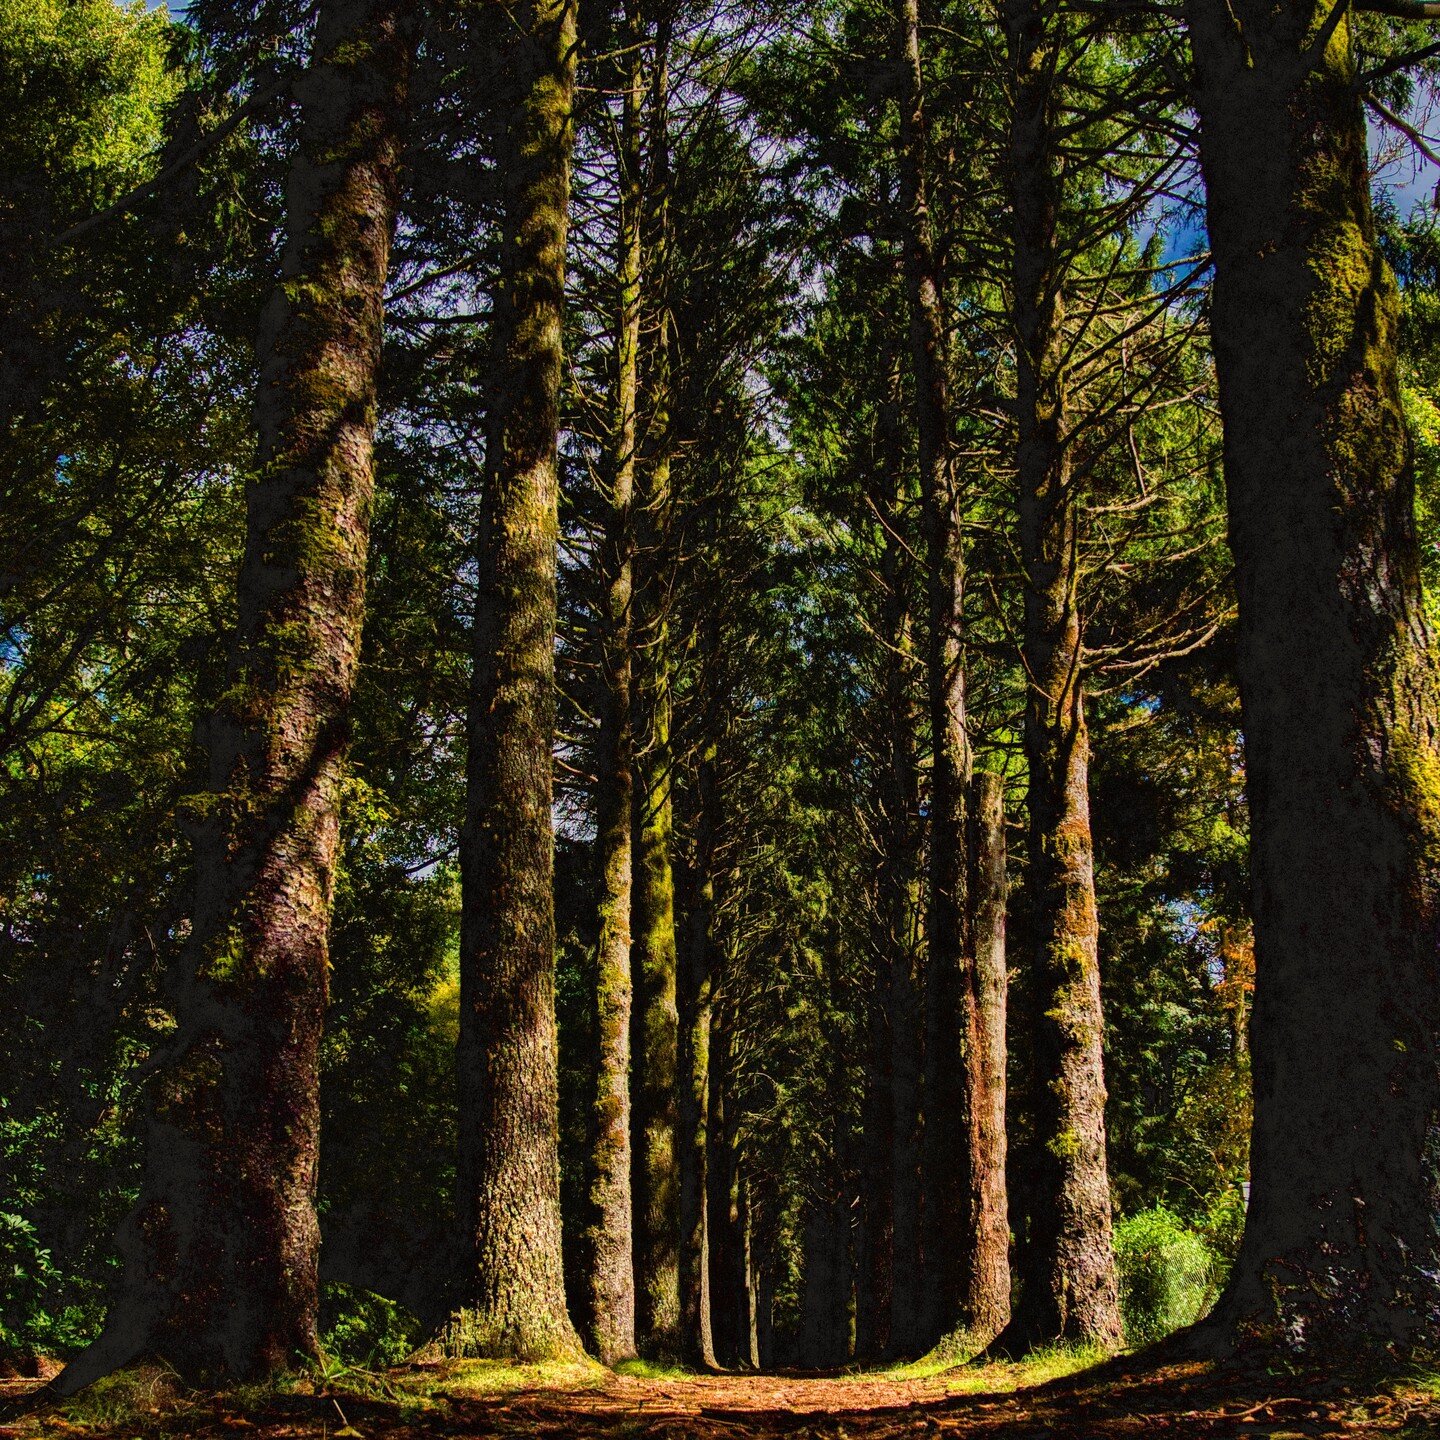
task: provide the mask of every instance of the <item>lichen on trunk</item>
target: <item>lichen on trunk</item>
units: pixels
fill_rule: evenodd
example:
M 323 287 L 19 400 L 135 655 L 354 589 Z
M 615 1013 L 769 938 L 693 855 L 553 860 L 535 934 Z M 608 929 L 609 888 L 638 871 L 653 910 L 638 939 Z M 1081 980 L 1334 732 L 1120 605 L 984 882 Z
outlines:
M 255 1380 L 316 1357 L 319 1228 L 314 1207 L 319 1137 L 318 1054 L 328 987 L 328 936 L 350 699 L 359 660 L 373 486 L 372 456 L 386 280 L 397 201 L 400 143 L 414 40 L 411 5 L 400 0 L 322 0 L 316 19 L 311 66 L 296 88 L 301 123 L 286 190 L 285 238 L 279 280 L 263 313 L 258 340 L 257 471 L 247 490 L 247 534 L 238 582 L 239 622 L 230 646 L 227 692 L 201 734 L 209 757 L 209 786 L 189 810 L 195 845 L 195 907 L 187 952 L 165 983 L 178 1025 L 152 1084 L 140 1197 L 120 1237 L 127 1262 L 123 1285 L 100 1339 L 63 1373 L 55 1388 L 68 1393 L 148 1351 L 186 1374 Z
M 506 22 L 508 119 L 501 141 L 500 191 L 504 239 L 493 323 L 493 387 L 480 526 L 465 825 L 462 834 L 461 1012 L 458 1052 L 460 1116 L 458 1203 L 464 1239 L 457 1288 L 460 1304 L 441 1334 L 445 1349 L 460 1355 L 533 1359 L 579 1354 L 580 1346 L 567 1312 L 562 1270 L 559 1186 L 552 803 L 557 537 L 557 439 L 576 42 L 575 0 L 538 0 L 514 8 Z
M 666 542 L 671 509 L 670 344 L 673 321 L 666 304 L 672 252 L 669 215 L 670 88 L 669 65 L 673 8 L 669 0 L 656 0 L 651 77 L 647 93 L 648 187 L 642 197 L 642 249 L 646 259 L 650 341 L 642 369 L 644 416 L 638 448 L 635 631 L 637 731 L 634 887 L 632 899 L 634 1244 L 638 1348 L 647 1355 L 673 1359 L 679 1354 L 681 1329 L 679 1176 L 677 1140 L 678 1072 L 677 945 L 674 890 L 671 725 L 671 664 L 668 617 L 671 557 Z
M 583 1244 L 586 1273 L 586 1322 L 591 1350 L 608 1365 L 636 1354 L 636 1297 L 632 1230 L 631 1153 L 631 934 L 633 878 L 634 775 L 632 714 L 634 549 L 633 512 L 636 490 L 641 329 L 642 240 L 641 137 L 642 106 L 641 27 L 633 2 L 626 9 L 626 44 L 620 65 L 621 119 L 615 147 L 619 198 L 616 258 L 615 405 L 609 505 L 600 553 L 602 586 L 600 723 L 596 759 L 596 859 L 599 917 L 595 989 L 596 1056 L 588 1171 L 589 1214 Z
M 697 770 L 697 817 L 694 860 L 688 879 L 686 936 L 679 979 L 679 1052 L 678 1147 L 680 1246 L 679 1255 L 680 1337 L 682 1359 L 699 1368 L 715 1368 L 716 1360 L 712 1322 L 708 1188 L 709 1168 L 710 1053 L 714 980 L 714 920 L 715 898 L 714 855 L 717 798 L 715 745 L 710 741 L 701 752 Z
M 1440 757 L 1434 665 L 1421 603 L 1411 458 L 1397 378 L 1397 290 L 1376 245 L 1363 118 L 1347 15 L 1310 0 L 1277 6 L 1195 0 L 1187 6 L 1215 270 L 1212 328 L 1222 412 L 1230 532 L 1239 602 L 1238 663 L 1246 746 L 1256 970 L 1251 1032 L 1255 1099 L 1251 1195 L 1243 1242 L 1227 1289 L 1195 1341 L 1211 1350 L 1253 1340 L 1327 1356 L 1368 1344 L 1424 1344 L 1440 1301 L 1440 1280 L 1424 1151 L 1436 1114 L 1436 957 L 1440 926 Z
M 1072 438 L 1067 432 L 1066 334 L 1058 253 L 1063 184 L 1055 138 L 1056 17 L 1037 0 L 1012 0 L 1005 16 L 1012 80 L 1007 163 L 1012 225 L 1013 315 L 1017 364 L 1017 478 L 1020 548 L 1025 577 L 1022 659 L 1028 684 L 1023 738 L 1028 765 L 1029 855 L 1027 902 L 1034 946 L 1031 981 L 1037 1171 L 1032 1180 L 1033 1201 L 1021 1303 L 1011 1333 L 1020 1344 L 1060 1340 L 1117 1345 L 1121 1338 L 1106 1147 L 1103 1039 L 1093 847 L 1089 809 L 1089 742 L 1085 711 L 1084 634 L 1079 602 L 1081 503 L 1073 480 Z

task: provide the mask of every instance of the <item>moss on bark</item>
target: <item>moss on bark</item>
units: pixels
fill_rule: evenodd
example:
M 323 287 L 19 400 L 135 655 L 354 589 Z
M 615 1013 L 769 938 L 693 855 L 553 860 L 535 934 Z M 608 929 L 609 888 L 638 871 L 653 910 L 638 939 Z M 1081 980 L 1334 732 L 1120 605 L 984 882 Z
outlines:
M 554 647 L 556 608 L 558 395 L 563 357 L 563 315 L 576 35 L 574 0 L 537 0 L 512 12 L 506 78 L 513 88 L 499 169 L 504 241 L 493 329 L 494 400 L 487 433 L 487 465 L 481 523 L 467 778 L 467 816 L 462 838 L 459 1209 L 466 1243 L 457 1284 L 462 1302 L 441 1336 L 451 1353 L 532 1360 L 574 1354 L 581 1349 L 566 1308 L 561 1254 L 552 815 L 552 751 L 555 717 Z
M 1251 1033 L 1255 1091 L 1251 1197 L 1244 1238 L 1227 1290 L 1197 1340 L 1212 1349 L 1252 1340 L 1329 1356 L 1366 1344 L 1424 1344 L 1440 1298 L 1425 1145 L 1436 1119 L 1436 953 L 1440 934 L 1435 671 L 1421 606 L 1411 463 L 1397 376 L 1397 290 L 1374 242 L 1364 120 L 1344 16 L 1320 56 L 1313 52 L 1329 4 L 1194 0 L 1187 6 L 1215 269 L 1212 322 L 1224 433 L 1230 531 L 1239 600 L 1238 652 L 1250 810 L 1256 981 Z
M 286 191 L 286 236 L 278 282 L 263 315 L 258 345 L 258 467 L 247 493 L 247 536 L 238 583 L 239 624 L 230 649 L 229 684 L 204 732 L 211 787 L 187 809 L 195 841 L 196 889 L 191 942 L 166 985 L 178 1026 L 157 1078 L 145 1131 L 145 1167 L 138 1207 L 122 1230 L 126 1277 L 100 1340 L 66 1371 L 56 1387 L 69 1392 L 148 1350 L 189 1375 L 251 1379 L 282 1371 L 319 1353 L 316 1332 L 319 1234 L 314 1205 L 318 1151 L 318 1053 L 328 986 L 328 932 L 350 697 L 359 657 L 373 484 L 372 454 L 386 278 L 397 201 L 400 140 L 414 39 L 411 5 L 401 0 L 321 0 L 311 65 L 296 88 L 301 124 Z

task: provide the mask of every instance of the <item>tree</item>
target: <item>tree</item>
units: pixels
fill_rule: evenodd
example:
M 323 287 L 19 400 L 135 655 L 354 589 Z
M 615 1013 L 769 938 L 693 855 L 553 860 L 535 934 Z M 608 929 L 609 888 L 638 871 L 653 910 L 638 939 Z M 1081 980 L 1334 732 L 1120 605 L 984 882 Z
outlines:
M 649 262 L 646 289 L 651 315 L 647 389 L 649 400 L 641 446 L 641 500 L 636 519 L 636 763 L 632 937 L 634 1083 L 632 1088 L 637 1338 L 647 1352 L 676 1353 L 680 1338 L 679 1222 L 676 1150 L 678 1012 L 676 1006 L 677 961 L 673 864 L 673 758 L 670 745 L 672 710 L 667 592 L 673 579 L 674 560 L 665 543 L 671 508 L 670 362 L 672 318 L 668 309 L 672 252 L 670 229 L 670 57 L 674 14 L 664 3 L 655 15 L 651 75 L 645 106 L 649 151 L 641 244 Z
M 596 856 L 599 920 L 596 986 L 596 1073 L 589 1195 L 592 1214 L 586 1236 L 588 1324 L 592 1349 L 606 1364 L 635 1355 L 636 1297 L 632 1230 L 631 1065 L 632 975 L 631 936 L 635 806 L 632 686 L 633 669 L 634 514 L 639 445 L 639 401 L 642 304 L 642 33 L 634 3 L 627 9 L 619 38 L 624 55 L 619 65 L 620 119 L 615 143 L 617 204 L 614 418 L 609 461 L 609 502 L 601 548 L 601 710 L 596 761 Z
M 1036 1180 L 1026 1287 L 1017 1326 L 1026 1338 L 1055 1337 L 1118 1343 L 1121 1331 L 1113 1253 L 1106 1153 L 1097 913 L 1089 806 L 1089 739 L 1085 713 L 1084 630 L 1079 605 L 1079 509 L 1066 398 L 1069 341 L 1064 328 L 1063 272 L 1057 258 L 1062 187 L 1053 139 L 1057 45 L 1043 6 L 1016 0 L 1005 14 L 1013 88 L 1008 157 L 1013 225 L 1013 279 L 1018 431 L 1017 456 L 1019 535 L 1025 574 L 1023 658 L 1026 675 L 1025 747 L 1028 766 L 1029 873 L 1027 878 L 1036 966 L 1032 1018 L 1036 1039 L 1036 1104 L 1042 1174 Z
M 314 1209 L 319 1119 L 318 1053 L 327 989 L 327 947 L 348 706 L 357 664 L 363 611 L 384 287 L 396 207 L 399 146 L 413 36 L 408 7 L 374 0 L 330 0 L 317 15 L 311 70 L 299 90 L 303 121 L 287 189 L 287 233 L 280 274 L 260 327 L 257 474 L 247 494 L 249 529 L 239 580 L 239 626 L 231 647 L 228 691 L 207 729 L 211 789 L 194 804 L 196 900 L 187 955 L 168 978 L 177 1024 L 153 1086 L 141 1196 L 126 1228 L 127 1272 L 102 1336 L 56 1383 L 70 1392 L 145 1351 L 158 1351 L 183 1369 L 246 1378 L 279 1371 L 316 1352 L 318 1229 Z
M 1252 836 L 1255 990 L 1251 1035 L 1256 1098 L 1249 1215 L 1231 1281 L 1196 1343 L 1226 1346 L 1251 1338 L 1309 1352 L 1419 1340 L 1438 1299 L 1425 1145 L 1436 1113 L 1437 755 L 1431 640 L 1422 609 L 1411 455 L 1397 376 L 1397 296 L 1393 278 L 1377 248 L 1349 9 L 1312 4 L 1225 7 L 1198 0 L 1187 11 L 1215 274 L 1212 323 L 1223 420 L 1230 537 L 1239 596 L 1238 661 Z
M 567 1314 L 563 1280 L 559 1195 L 551 753 L 555 727 L 554 644 L 556 619 L 557 435 L 577 29 L 574 0 L 539 0 L 520 9 L 507 35 L 509 102 L 500 149 L 503 241 L 493 329 L 493 377 L 480 534 L 462 869 L 464 889 L 460 966 L 458 1202 L 464 1239 L 457 1309 L 446 1326 L 445 1345 L 460 1354 L 538 1358 L 578 1353 L 579 1343 Z

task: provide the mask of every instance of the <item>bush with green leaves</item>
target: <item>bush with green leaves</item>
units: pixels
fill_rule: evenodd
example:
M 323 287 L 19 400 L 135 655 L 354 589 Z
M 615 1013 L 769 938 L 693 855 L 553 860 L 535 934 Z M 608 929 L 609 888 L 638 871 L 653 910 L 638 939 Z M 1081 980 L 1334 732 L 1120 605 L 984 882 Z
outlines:
M 373 1292 L 345 1284 L 329 1283 L 323 1289 L 320 1321 L 323 1347 L 330 1356 L 352 1366 L 370 1369 L 379 1369 L 400 1363 L 418 1347 L 424 1338 L 424 1328 L 418 1318 L 402 1306 Z
M 1216 1260 L 1205 1239 L 1162 1205 L 1129 1216 L 1115 1227 L 1114 1244 L 1120 1287 L 1120 1300 L 1127 1341 L 1133 1345 L 1149 1344 L 1199 1319 L 1213 1297 Z

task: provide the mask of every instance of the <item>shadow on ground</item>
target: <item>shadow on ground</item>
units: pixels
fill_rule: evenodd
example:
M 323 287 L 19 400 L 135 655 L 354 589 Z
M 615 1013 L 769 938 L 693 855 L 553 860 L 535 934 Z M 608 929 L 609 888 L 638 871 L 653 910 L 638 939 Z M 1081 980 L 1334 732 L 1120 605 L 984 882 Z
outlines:
M 120 1440 L 143 1436 L 318 1437 L 416 1437 L 532 1437 L 541 1440 L 764 1440 L 774 1436 L 811 1440 L 877 1440 L 881 1437 L 955 1436 L 999 1440 L 1119 1440 L 1123 1437 L 1348 1437 L 1440 1437 L 1440 1402 L 1435 1385 L 1418 1379 L 1364 1380 L 1334 1372 L 1285 1375 L 1199 1364 L 1158 1364 L 1141 1356 L 1124 1358 L 1048 1384 L 1006 1393 L 953 1393 L 957 1386 L 983 1385 L 1000 1366 L 911 1380 L 876 1376 L 682 1376 L 651 1378 L 588 1371 L 578 1381 L 486 1394 L 465 1393 L 466 1373 L 443 1366 L 394 1370 L 360 1395 L 339 1382 L 284 1394 L 237 1390 L 220 1396 L 184 1391 L 163 1373 L 57 1404 L 30 1382 L 11 1382 L 0 1437 L 84 1435 Z

